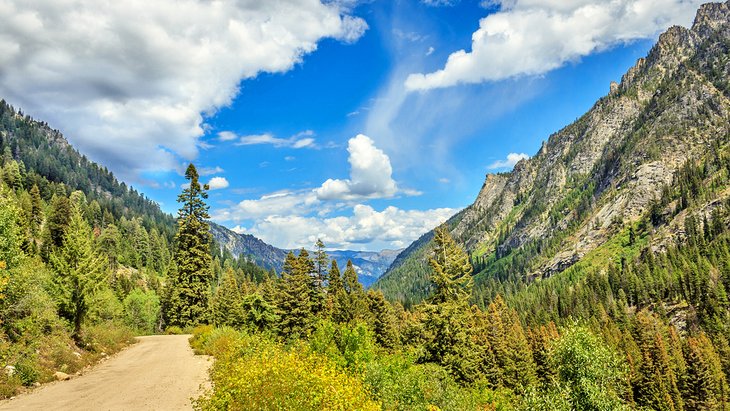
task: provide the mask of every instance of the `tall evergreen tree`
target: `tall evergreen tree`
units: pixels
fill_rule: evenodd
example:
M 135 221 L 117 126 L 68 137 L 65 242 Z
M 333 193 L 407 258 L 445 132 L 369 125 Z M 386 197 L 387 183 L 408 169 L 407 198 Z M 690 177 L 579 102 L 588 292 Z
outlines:
M 432 268 L 432 281 L 435 288 L 434 293 L 424 306 L 425 316 L 424 327 L 428 335 L 424 348 L 425 352 L 424 360 L 438 363 L 444 366 L 459 380 L 469 382 L 478 378 L 481 358 L 476 345 L 476 338 L 472 326 L 474 322 L 467 300 L 471 294 L 472 281 L 470 276 L 472 269 L 468 256 L 464 250 L 456 244 L 445 226 L 437 228 L 434 238 L 435 249 L 429 264 Z
M 287 255 L 284 265 L 282 275 L 277 292 L 277 307 L 280 318 L 279 331 L 284 337 L 306 336 L 311 329 L 314 316 L 311 300 L 311 289 L 312 279 L 310 275 L 311 270 L 302 257 L 301 252 L 298 258 L 291 252 Z
M 175 240 L 175 246 L 173 260 L 176 268 L 168 280 L 168 300 L 166 304 L 166 320 L 169 325 L 190 326 L 203 323 L 207 323 L 210 319 L 210 287 L 212 279 L 210 245 L 212 238 L 209 232 L 208 217 L 208 207 L 205 202 L 208 187 L 200 184 L 198 172 L 191 163 L 186 170 L 185 176 L 189 184 L 178 197 L 178 202 L 182 204 L 178 214 L 178 230 Z
M 105 285 L 108 273 L 105 260 L 102 256 L 96 253 L 93 247 L 93 234 L 77 207 L 73 207 L 69 225 L 62 246 L 54 251 L 50 257 L 50 264 L 56 274 L 55 280 L 57 293 L 62 312 L 69 318 L 73 326 L 73 337 L 79 341 L 82 326 L 87 313 L 92 295 L 98 290 Z
M 218 326 L 228 325 L 226 326 L 239 327 L 244 323 L 242 303 L 242 296 L 232 268 L 229 268 L 224 271 L 221 283 L 216 290 L 213 297 L 213 316 L 214 324 Z

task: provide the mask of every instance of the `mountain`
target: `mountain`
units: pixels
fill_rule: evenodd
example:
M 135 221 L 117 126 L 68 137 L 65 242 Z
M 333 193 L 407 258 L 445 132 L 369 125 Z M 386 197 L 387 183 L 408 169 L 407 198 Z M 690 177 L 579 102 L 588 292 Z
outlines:
M 259 266 L 281 272 L 285 258 L 290 250 L 280 249 L 266 243 L 250 234 L 240 234 L 222 226 L 211 222 L 210 227 L 214 239 L 221 247 L 229 252 L 235 257 L 245 256 Z M 360 282 L 366 287 L 370 286 L 387 270 L 401 250 L 385 250 L 378 252 L 342 250 L 326 251 L 330 259 L 335 259 L 342 271 L 345 267 L 348 260 L 352 261 L 358 273 Z
M 58 189 L 67 193 L 76 190 L 82 191 L 89 202 L 96 202 L 102 212 L 108 212 L 115 220 L 123 217 L 129 220 L 139 218 L 143 226 L 148 230 L 155 228 L 171 242 L 176 228 L 174 218 L 160 209 L 159 205 L 117 179 L 108 169 L 90 160 L 75 149 L 65 138 L 60 131 L 51 128 L 47 123 L 35 120 L 10 105 L 4 100 L 0 100 L 0 149 L 6 163 L 10 160 L 15 160 L 19 165 L 22 185 L 28 188 L 37 185 L 43 198 L 50 198 Z
M 229 252 L 236 258 L 244 256 L 258 265 L 267 269 L 273 269 L 280 273 L 287 251 L 275 247 L 266 243 L 250 234 L 239 234 L 227 228 L 209 221 L 211 234 L 218 245 Z
M 337 260 L 338 266 L 344 269 L 348 260 L 351 260 L 357 272 L 360 282 L 367 288 L 377 281 L 387 270 L 402 250 L 384 250 L 377 252 L 340 250 L 327 251 L 330 258 Z
M 518 288 L 534 280 L 553 276 L 582 261 L 604 263 L 618 257 L 610 249 L 624 236 L 635 238 L 637 231 L 645 230 L 647 243 L 653 252 L 665 250 L 686 237 L 685 221 L 707 221 L 715 209 L 730 196 L 724 171 L 718 167 L 730 141 L 730 2 L 702 5 L 690 29 L 674 26 L 663 33 L 646 57 L 640 59 L 622 78 L 620 83 L 610 83 L 610 92 L 572 124 L 552 135 L 532 158 L 520 161 L 510 173 L 488 174 L 474 203 L 447 221 L 451 235 L 470 253 L 475 269 L 475 300 L 481 304 L 488 302 L 498 288 L 508 283 Z M 430 252 L 433 233 L 428 233 L 407 248 L 374 286 L 383 290 L 389 299 L 415 304 L 429 294 L 427 258 Z M 641 225 L 648 217 L 652 227 Z

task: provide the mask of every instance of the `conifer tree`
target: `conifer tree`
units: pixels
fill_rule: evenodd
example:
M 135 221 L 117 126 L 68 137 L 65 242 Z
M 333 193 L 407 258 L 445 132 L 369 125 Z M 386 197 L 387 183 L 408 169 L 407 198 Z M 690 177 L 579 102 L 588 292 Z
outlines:
M 338 292 L 344 290 L 342 279 L 338 265 L 336 260 L 332 259 L 331 266 L 328 275 L 328 295 L 334 295 Z
M 365 319 L 367 315 L 367 303 L 365 294 L 362 286 L 359 281 L 357 273 L 352 262 L 348 260 L 345 271 L 342 276 L 342 291 L 338 293 L 337 302 L 339 311 L 338 316 L 335 320 L 343 323 L 347 323 L 357 319 Z
M 242 296 L 232 268 L 227 268 L 223 274 L 221 283 L 214 293 L 213 300 L 213 321 L 216 326 L 227 326 L 238 327 L 243 324 L 244 318 L 242 304 Z
M 77 207 L 73 207 L 69 225 L 62 246 L 54 251 L 50 257 L 50 264 L 56 274 L 55 278 L 57 297 L 62 311 L 73 324 L 73 337 L 78 341 L 80 337 L 81 328 L 89 308 L 90 300 L 93 294 L 106 284 L 107 273 L 104 257 L 96 253 L 93 247 L 93 234 Z
M 475 344 L 476 338 L 472 329 L 473 320 L 467 300 L 471 294 L 472 281 L 470 276 L 472 269 L 468 256 L 464 250 L 456 244 L 446 228 L 442 226 L 436 229 L 434 240 L 435 245 L 434 254 L 429 263 L 432 268 L 432 281 L 435 287 L 434 293 L 424 307 L 425 316 L 424 327 L 428 335 L 426 343 L 424 360 L 438 363 L 447 368 L 459 381 L 473 382 L 478 376 L 481 357 Z
M 198 172 L 191 163 L 184 174 L 190 185 L 178 196 L 178 202 L 182 204 L 178 214 L 178 231 L 176 235 L 173 259 L 175 270 L 168 279 L 168 300 L 166 306 L 166 318 L 169 325 L 175 325 L 184 327 L 208 322 L 210 318 L 210 286 L 212 274 L 211 269 L 212 258 L 210 252 L 210 244 L 212 240 L 206 220 L 209 218 L 208 207 L 204 201 L 207 197 L 207 186 L 200 185 Z
M 291 252 L 287 255 L 284 265 L 281 279 L 278 284 L 277 301 L 277 307 L 280 318 L 279 331 L 284 337 L 291 337 L 306 336 L 310 332 L 314 316 L 311 299 L 311 289 L 312 279 L 310 275 L 311 271 L 309 265 L 305 263 L 301 252 L 298 258 Z
M 32 231 L 35 236 L 43 221 L 43 205 L 38 186 L 34 184 L 30 191 L 31 201 L 31 219 Z
M 17 217 L 19 212 L 17 208 L 6 195 L 4 187 L 0 187 L 0 261 L 2 265 L 2 269 L 14 267 L 19 261 L 21 254 L 20 244 L 22 240 L 20 231 L 18 225 Z
M 382 346 L 386 348 L 394 348 L 398 342 L 395 313 L 391 305 L 386 300 L 381 290 L 368 290 L 367 297 L 369 310 L 372 315 L 373 329 L 377 342 Z
M 434 240 L 435 248 L 433 253 L 434 257 L 428 261 L 432 269 L 432 280 L 436 290 L 430 300 L 434 304 L 449 302 L 462 301 L 470 297 L 473 282 L 471 277 L 472 267 L 467 254 L 452 238 L 446 226 L 442 226 L 435 229 Z

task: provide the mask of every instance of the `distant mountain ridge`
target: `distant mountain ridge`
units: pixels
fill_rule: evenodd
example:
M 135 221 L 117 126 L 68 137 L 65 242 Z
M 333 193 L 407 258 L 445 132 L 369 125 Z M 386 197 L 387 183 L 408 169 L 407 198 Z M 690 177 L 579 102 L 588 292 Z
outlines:
M 273 269 L 278 273 L 282 272 L 283 263 L 289 251 L 272 246 L 250 234 L 240 234 L 220 225 L 210 222 L 212 236 L 219 245 L 227 250 L 235 257 L 245 256 L 260 266 L 269 269 Z M 402 250 L 385 250 L 378 252 L 339 250 L 326 251 L 330 258 L 336 260 L 342 272 L 350 259 L 356 268 L 361 283 L 366 287 L 374 283 L 387 269 Z
M 712 201 L 724 200 L 730 193 L 718 188 L 718 198 L 674 215 L 678 206 L 659 201 L 669 197 L 665 191 L 681 192 L 680 175 L 682 167 L 723 151 L 730 140 L 730 2 L 705 4 L 699 9 L 691 29 L 675 26 L 662 33 L 653 49 L 624 75 L 620 83 L 611 83 L 609 94 L 597 101 L 591 109 L 572 124 L 552 135 L 532 158 L 520 161 L 510 173 L 488 175 L 474 203 L 451 218 L 447 223 L 452 235 L 470 254 L 475 270 L 477 300 L 489 301 L 488 282 L 549 277 L 566 269 L 609 242 L 654 207 L 664 217 L 652 233 L 652 248 L 659 250 L 675 243 L 684 235 L 681 228 L 688 214 L 705 220 L 713 208 Z M 433 233 L 427 233 L 403 252 L 375 285 L 390 299 L 416 303 L 430 293 L 427 262 Z

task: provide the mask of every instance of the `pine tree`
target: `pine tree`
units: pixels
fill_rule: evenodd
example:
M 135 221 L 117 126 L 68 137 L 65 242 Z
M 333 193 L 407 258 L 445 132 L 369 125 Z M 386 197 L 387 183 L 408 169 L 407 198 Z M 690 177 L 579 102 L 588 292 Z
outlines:
M 367 303 L 365 294 L 363 288 L 358 279 L 358 275 L 351 261 L 349 259 L 342 277 L 342 290 L 336 297 L 338 301 L 337 304 L 339 309 L 338 316 L 335 320 L 342 323 L 347 323 L 359 319 L 365 319 L 367 315 Z
M 328 275 L 327 295 L 327 300 L 326 304 L 329 317 L 336 321 L 338 321 L 341 317 L 341 312 L 342 308 L 340 303 L 344 290 L 342 279 L 337 262 L 333 258 Z
M 433 257 L 428 261 L 433 270 L 431 279 L 435 287 L 434 294 L 423 307 L 425 315 L 424 328 L 428 336 L 424 347 L 425 353 L 423 360 L 438 363 L 445 367 L 460 381 L 471 382 L 478 378 L 481 357 L 475 344 L 476 338 L 472 326 L 474 322 L 467 300 L 471 294 L 472 281 L 470 276 L 472 269 L 468 256 L 464 250 L 457 245 L 445 227 L 438 227 L 434 237 L 435 248 Z
M 459 301 L 470 298 L 473 281 L 471 277 L 472 267 L 467 254 L 453 239 L 445 226 L 436 228 L 433 241 L 435 245 L 434 256 L 428 261 L 433 271 L 431 279 L 435 287 L 435 292 L 430 299 L 430 303 L 437 304 L 447 302 Z
M 20 245 L 22 241 L 17 219 L 19 211 L 6 195 L 5 191 L 6 189 L 0 186 L 0 271 L 9 268 L 15 267 L 18 263 L 20 259 L 21 253 Z M 1 283 L 3 278 L 0 278 Z
M 381 290 L 368 290 L 367 297 L 369 310 L 372 315 L 373 330 L 378 344 L 386 348 L 392 349 L 397 345 L 398 340 L 395 314 L 391 305 L 386 300 Z
M 208 322 L 210 318 L 210 284 L 212 279 L 210 245 L 212 240 L 206 220 L 209 218 L 208 207 L 203 200 L 207 198 L 207 186 L 202 186 L 199 182 L 199 176 L 194 166 L 190 164 L 186 171 L 185 176 L 190 185 L 178 196 L 178 202 L 182 204 L 178 214 L 178 231 L 176 237 L 173 259 L 175 270 L 168 278 L 168 284 L 169 290 L 165 313 L 168 324 L 185 327 Z
M 217 288 L 213 297 L 213 321 L 215 325 L 220 326 L 227 325 L 225 326 L 239 327 L 243 325 L 244 319 L 242 304 L 242 296 L 232 268 L 228 268 L 224 272 L 220 286 Z
M 90 299 L 94 293 L 106 284 L 108 274 L 103 256 L 97 254 L 93 248 L 93 234 L 77 207 L 73 207 L 69 225 L 62 246 L 54 251 L 50 257 L 50 264 L 56 274 L 55 279 L 57 295 L 62 311 L 73 324 L 73 337 L 79 341 L 82 325 L 89 308 Z
M 326 252 L 325 251 L 325 246 L 321 239 L 318 239 L 315 245 L 315 253 L 314 257 L 315 269 L 317 276 L 316 280 L 319 288 L 324 288 L 324 285 L 328 277 L 327 266 L 329 260 Z
M 31 201 L 31 217 L 32 231 L 34 235 L 37 234 L 38 230 L 41 226 L 43 222 L 43 205 L 38 186 L 34 184 L 30 191 Z
M 280 318 L 279 329 L 280 334 L 287 338 L 306 336 L 311 330 L 314 317 L 311 299 L 311 289 L 312 279 L 310 275 L 311 271 L 308 264 L 301 264 L 305 261 L 301 257 L 301 252 L 298 258 L 291 251 L 287 256 L 285 261 L 281 279 L 278 284 L 277 303 L 278 314 Z

